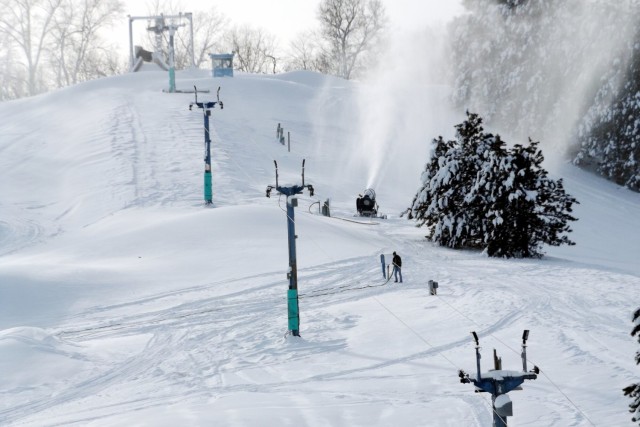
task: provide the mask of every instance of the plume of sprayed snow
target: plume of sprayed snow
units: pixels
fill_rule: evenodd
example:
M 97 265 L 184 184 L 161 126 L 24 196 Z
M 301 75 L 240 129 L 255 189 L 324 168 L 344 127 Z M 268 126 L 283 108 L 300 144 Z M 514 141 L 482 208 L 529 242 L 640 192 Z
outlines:
M 567 153 L 575 142 L 575 133 L 578 122 L 583 118 L 599 87 L 605 83 L 602 78 L 615 61 L 626 60 L 622 47 L 632 39 L 637 21 L 639 2 L 635 0 L 622 0 L 615 2 L 600 0 L 533 0 L 522 2 L 515 8 L 494 1 L 482 0 L 469 5 L 472 13 L 457 19 L 452 28 L 456 54 L 456 90 L 454 96 L 459 107 L 480 114 L 494 130 L 506 136 L 507 141 L 523 143 L 528 137 L 541 142 L 548 166 L 554 167 L 567 160 Z
M 531 0 L 519 3 L 519 9 L 509 17 L 508 7 L 493 0 L 480 0 L 468 3 L 469 13 L 460 15 L 445 27 L 426 27 L 419 31 L 392 34 L 386 49 L 377 65 L 359 82 L 342 82 L 338 79 L 330 79 L 318 100 L 314 136 L 319 140 L 316 146 L 322 151 L 326 140 L 341 148 L 334 154 L 335 161 L 334 185 L 353 195 L 373 187 L 381 200 L 394 199 L 394 207 L 401 209 L 406 206 L 418 187 L 420 174 L 428 160 L 430 141 L 440 135 L 450 139 L 455 133 L 454 126 L 462 121 L 466 110 L 480 114 L 490 132 L 502 134 L 509 143 L 526 143 L 528 137 L 541 141 L 546 166 L 552 169 L 567 160 L 567 152 L 574 145 L 577 126 L 585 115 L 609 67 L 616 61 L 628 60 L 622 53 L 624 44 L 631 40 L 637 19 L 638 0 L 622 0 L 614 3 L 603 0 Z M 343 93 L 334 89 L 342 85 Z
M 351 150 L 343 168 L 360 172 L 362 190 L 373 187 L 380 197 L 399 209 L 407 207 L 419 184 L 421 171 L 428 160 L 430 141 L 439 135 L 451 136 L 454 132 L 453 126 L 458 118 L 450 106 L 450 89 L 447 76 L 448 70 L 446 57 L 447 45 L 444 27 L 407 33 L 398 33 L 393 35 L 378 64 L 357 87 L 356 140 L 351 142 Z

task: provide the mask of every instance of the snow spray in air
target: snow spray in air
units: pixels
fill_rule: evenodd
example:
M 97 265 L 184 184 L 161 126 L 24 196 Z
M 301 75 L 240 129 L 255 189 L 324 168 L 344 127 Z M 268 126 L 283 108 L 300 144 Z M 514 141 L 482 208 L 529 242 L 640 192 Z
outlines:
M 588 110 L 599 88 L 605 88 L 606 96 L 612 96 L 622 79 L 620 73 L 615 73 L 616 63 L 628 60 L 622 48 L 632 40 L 638 19 L 638 4 L 636 0 L 568 0 L 560 2 L 542 0 L 534 2 L 467 2 L 468 13 L 458 18 L 450 29 L 455 85 L 453 96 L 456 106 L 481 115 L 492 133 L 499 133 L 511 144 L 525 144 L 529 138 L 540 141 L 548 166 L 566 161 L 580 126 L 588 125 Z M 596 117 L 603 112 L 593 111 Z
M 351 162 L 363 164 L 367 188 L 374 188 L 386 200 L 396 199 L 399 208 L 406 207 L 419 185 L 420 174 L 428 160 L 430 141 L 439 135 L 452 136 L 454 123 L 457 117 L 449 105 L 449 90 L 444 63 L 445 44 L 444 31 L 427 29 L 417 33 L 395 35 L 390 42 L 387 51 L 381 55 L 381 60 L 358 89 L 358 125 L 357 138 L 351 156 Z

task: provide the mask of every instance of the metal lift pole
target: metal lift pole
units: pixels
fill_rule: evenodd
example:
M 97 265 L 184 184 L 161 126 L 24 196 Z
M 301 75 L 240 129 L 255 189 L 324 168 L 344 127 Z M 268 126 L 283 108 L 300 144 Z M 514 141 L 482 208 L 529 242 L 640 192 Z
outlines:
M 194 38 L 193 23 L 193 16 L 191 12 L 185 13 L 180 12 L 178 15 L 165 15 L 163 14 L 155 16 L 134 16 L 128 15 L 129 25 L 129 41 L 130 71 L 133 67 L 135 62 L 134 54 L 133 35 L 133 22 L 137 20 L 149 20 L 153 19 L 172 20 L 182 21 L 184 19 L 189 19 L 190 35 L 189 47 L 192 67 L 195 67 Z M 178 25 L 183 27 L 184 24 Z
M 287 294 L 288 306 L 288 318 L 289 328 L 294 336 L 299 336 L 299 303 L 298 296 L 297 273 L 296 242 L 294 208 L 297 203 L 297 199 L 287 195 L 287 219 L 288 241 L 289 267 L 289 286 Z
M 211 162 L 211 142 L 210 135 L 209 118 L 211 115 L 211 111 L 217 103 L 223 110 L 223 103 L 219 99 L 219 94 L 220 88 L 218 88 L 217 95 L 217 101 L 203 102 L 199 102 L 197 98 L 197 89 L 194 85 L 195 95 L 195 102 L 190 103 L 189 110 L 192 110 L 194 105 L 203 110 L 204 122 L 204 131 L 205 153 L 204 159 L 205 163 L 204 176 L 204 199 L 206 204 L 212 204 L 212 185 Z
M 169 56 L 168 60 L 169 70 L 169 93 L 176 93 L 175 76 L 175 60 L 174 37 L 177 28 L 178 27 L 172 24 L 169 27 L 169 50 L 168 54 Z
M 274 188 L 281 194 L 286 195 L 287 211 L 288 249 L 289 259 L 289 269 L 287 273 L 289 284 L 287 292 L 288 310 L 288 329 L 293 336 L 300 336 L 299 331 L 299 303 L 297 278 L 296 242 L 294 209 L 297 205 L 297 200 L 294 196 L 302 193 L 306 187 L 309 191 L 310 195 L 314 196 L 314 190 L 312 185 L 305 185 L 304 180 L 304 171 L 305 159 L 302 163 L 302 185 L 296 185 L 285 187 L 278 184 L 278 169 L 277 162 L 274 160 L 276 175 L 276 187 L 269 185 L 266 190 L 266 196 L 269 197 L 271 192 Z
M 211 148 L 210 129 L 209 124 L 210 110 L 206 109 L 204 116 L 204 123 L 205 133 L 204 137 L 205 147 L 205 155 L 204 159 L 205 163 L 204 174 L 204 199 L 206 204 L 212 204 L 212 186 L 211 163 Z

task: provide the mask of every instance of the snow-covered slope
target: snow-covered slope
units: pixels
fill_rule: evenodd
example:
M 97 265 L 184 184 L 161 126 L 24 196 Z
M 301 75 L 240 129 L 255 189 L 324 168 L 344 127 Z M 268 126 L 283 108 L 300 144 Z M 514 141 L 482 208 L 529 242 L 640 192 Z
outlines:
M 626 425 L 630 418 L 621 389 L 640 377 L 633 359 L 637 346 L 629 335 L 640 283 L 640 197 L 567 165 L 554 172 L 578 200 L 573 247 L 551 248 L 543 260 L 502 260 L 434 247 L 424 239 L 424 231 L 398 216 L 417 189 L 430 138 L 450 133 L 459 116 L 452 112 L 415 141 L 410 138 L 363 144 L 361 126 L 379 113 L 382 124 L 410 126 L 384 116 L 385 109 L 365 109 L 378 90 L 313 73 L 298 72 L 272 76 L 241 75 L 231 79 L 212 79 L 203 72 L 178 73 L 178 89 L 209 89 L 200 99 L 212 100 L 219 85 L 224 108 L 212 113 L 213 208 L 202 204 L 203 113 L 187 110 L 194 94 L 161 92 L 168 86 L 166 74 L 152 71 L 94 81 L 34 98 L 0 104 L 0 426 L 226 425 L 233 426 L 292 425 L 323 426 L 478 426 L 491 424 L 491 397 L 458 382 L 458 368 L 475 374 L 474 346 L 468 331 L 479 332 L 485 370 L 492 369 L 491 350 L 496 348 L 505 369 L 521 370 L 520 339 L 523 329 L 530 329 L 529 366 L 538 365 L 542 374 L 512 395 L 514 414 L 509 423 L 524 426 Z M 278 161 L 280 183 L 299 184 L 303 157 L 306 183 L 314 185 L 316 196 L 302 195 L 296 216 L 302 338 L 286 337 L 287 239 L 284 199 L 265 197 L 265 186 L 275 184 L 274 160 Z M 351 223 L 355 198 L 376 174 L 378 201 L 388 220 Z M 378 256 L 397 250 L 403 258 L 405 284 L 384 283 Z M 291 134 L 291 152 L 275 140 L 278 122 Z M 416 90 L 441 102 L 444 88 L 416 86 Z M 333 218 L 318 216 L 318 202 L 330 198 Z M 439 281 L 438 296 L 428 296 L 427 280 Z M 405 120 L 419 120 L 421 112 L 413 109 Z

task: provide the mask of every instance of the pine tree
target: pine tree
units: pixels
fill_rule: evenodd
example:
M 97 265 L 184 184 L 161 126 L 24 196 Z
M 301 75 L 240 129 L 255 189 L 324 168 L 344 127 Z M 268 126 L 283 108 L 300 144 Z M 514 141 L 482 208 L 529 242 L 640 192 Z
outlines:
M 595 103 L 584 119 L 579 133 L 581 146 L 574 163 L 587 166 L 595 164 L 595 168 L 600 174 L 617 183 L 635 191 L 640 191 L 640 31 L 638 31 L 632 46 L 632 58 L 625 70 L 621 68 L 625 63 L 617 58 L 612 65 L 608 80 L 612 83 L 602 87 L 596 95 Z M 621 77 L 623 84 L 616 84 Z
M 530 141 L 528 146 L 517 145 L 509 151 L 500 136 L 484 132 L 481 117 L 476 114 L 467 113 L 467 120 L 456 126 L 456 140 L 446 141 L 441 137 L 433 141 L 432 156 L 422 176 L 423 185 L 416 195 L 409 210 L 409 218 L 418 220 L 418 226 L 425 226 L 429 228 L 428 238 L 440 245 L 452 248 L 485 248 L 489 256 L 502 257 L 540 257 L 542 244 L 556 246 L 563 244 L 574 245 L 565 234 L 571 231 L 567 223 L 576 219 L 569 213 L 576 200 L 565 193 L 562 182 L 549 179 L 547 171 L 542 168 L 543 157 L 537 142 Z
M 640 383 L 636 383 L 638 384 L 633 384 L 623 389 L 625 397 L 626 395 L 633 399 L 633 402 L 629 405 L 630 409 L 629 411 L 634 414 L 632 421 L 640 423 Z M 640 343 L 640 308 L 635 311 L 633 318 L 635 325 L 631 333 L 632 337 L 637 335 L 638 342 Z M 636 364 L 640 365 L 640 351 L 638 351 L 635 358 Z
M 434 239 L 435 227 L 442 223 L 443 213 L 448 207 L 451 193 L 450 184 L 453 180 L 453 176 L 457 173 L 457 162 L 453 160 L 455 154 L 453 141 L 445 141 L 441 136 L 432 141 L 432 148 L 430 158 L 421 177 L 423 185 L 414 198 L 412 205 L 408 210 L 408 218 L 417 220 L 419 226 L 426 225 L 430 230 L 428 238 Z M 446 235 L 444 240 L 448 241 Z
M 426 166 L 422 178 L 423 185 L 414 198 L 407 217 L 418 220 L 418 226 L 426 225 L 430 230 L 427 237 L 441 245 L 453 248 L 472 247 L 481 247 L 483 242 L 482 227 L 477 225 L 484 215 L 473 188 L 481 163 L 481 159 L 494 139 L 493 135 L 483 132 L 482 119 L 478 115 L 467 112 L 467 120 L 456 126 L 457 133 L 455 141 L 446 141 L 441 137 L 434 139 L 430 162 Z
M 547 140 L 571 142 L 575 163 L 594 169 L 607 178 L 636 191 L 640 191 L 640 50 L 640 33 L 637 29 L 640 18 L 640 2 L 636 0 L 535 0 L 468 0 L 463 2 L 469 13 L 459 16 L 451 26 L 454 85 L 453 100 L 457 106 L 480 112 L 491 127 L 508 130 L 510 137 L 523 138 L 530 135 Z
M 454 211 L 449 213 L 449 217 L 455 220 L 457 234 L 451 247 L 457 247 L 479 248 L 483 247 L 483 223 L 485 219 L 486 195 L 482 192 L 482 188 L 477 185 L 482 168 L 487 161 L 487 156 L 496 152 L 493 148 L 496 142 L 496 138 L 493 134 L 484 132 L 483 119 L 477 114 L 467 112 L 467 120 L 456 126 L 457 144 L 460 148 L 460 165 L 458 173 L 458 179 L 455 185 L 457 196 L 453 205 Z
M 499 187 L 495 190 L 496 196 L 492 206 L 492 211 L 498 214 L 490 223 L 487 241 L 487 252 L 489 256 L 526 258 L 542 256 L 541 248 L 543 244 L 558 246 L 562 244 L 575 245 L 564 233 L 572 232 L 567 222 L 576 220 L 571 214 L 573 204 L 578 202 L 574 198 L 566 194 L 563 187 L 562 180 L 554 181 L 548 178 L 548 172 L 541 166 L 544 158 L 538 147 L 539 143 L 530 140 L 528 146 L 516 144 L 501 164 L 501 179 L 493 183 Z

